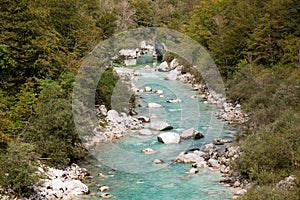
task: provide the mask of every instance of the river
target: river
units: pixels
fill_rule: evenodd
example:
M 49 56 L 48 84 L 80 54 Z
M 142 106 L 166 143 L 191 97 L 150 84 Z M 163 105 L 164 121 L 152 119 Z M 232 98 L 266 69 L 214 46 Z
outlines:
M 87 162 L 83 162 L 81 165 L 89 170 L 93 177 L 88 184 L 92 194 L 80 198 L 89 200 L 102 199 L 98 196 L 102 193 L 97 191 L 99 184 L 103 184 L 109 186 L 110 190 L 106 192 L 114 195 L 114 199 L 121 200 L 150 200 L 154 199 L 171 200 L 177 199 L 198 200 L 219 200 L 230 199 L 234 193 L 233 189 L 218 183 L 221 179 L 221 174 L 208 168 L 200 169 L 198 174 L 188 174 L 187 171 L 191 168 L 191 164 L 176 163 L 172 162 L 178 153 L 192 148 L 200 148 L 204 144 L 212 142 L 213 139 L 220 138 L 233 139 L 234 129 L 215 117 L 215 113 L 220 109 L 213 105 L 204 104 L 199 98 L 190 98 L 198 94 L 187 85 L 178 81 L 170 81 L 164 80 L 165 73 L 142 68 L 144 66 L 139 66 L 134 69 L 142 75 L 137 77 L 139 79 L 134 81 L 138 88 L 151 87 L 153 91 L 158 89 L 163 91 L 164 98 L 152 92 L 139 92 L 140 100 L 141 107 L 136 109 L 139 115 L 156 117 L 156 119 L 165 120 L 175 128 L 169 131 L 179 133 L 184 130 L 192 127 L 202 132 L 205 137 L 199 140 L 187 140 L 183 141 L 178 144 L 166 145 L 158 142 L 157 139 L 158 132 L 153 132 L 153 136 L 143 137 L 139 136 L 137 132 L 132 131 L 127 133 L 120 139 L 116 140 L 111 143 L 99 146 L 97 155 L 88 159 Z M 147 155 L 140 153 L 143 148 L 152 148 L 158 152 L 155 154 Z M 157 158 L 163 160 L 166 164 L 155 166 L 151 165 L 152 161 Z M 162 108 L 147 108 L 147 103 L 154 102 L 162 105 Z M 166 100 L 175 99 L 178 98 L 182 100 L 180 103 L 167 103 Z M 109 177 L 101 178 L 96 175 L 101 172 Z M 145 128 L 149 128 L 149 124 L 145 124 Z

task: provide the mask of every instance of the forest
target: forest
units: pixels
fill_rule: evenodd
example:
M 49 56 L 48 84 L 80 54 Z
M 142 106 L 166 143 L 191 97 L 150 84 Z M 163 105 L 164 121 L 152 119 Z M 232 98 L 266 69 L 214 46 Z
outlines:
M 234 164 L 236 170 L 252 183 L 253 187 L 240 200 L 269 199 L 299 199 L 300 193 L 300 1 L 294 0 L 138 0 L 42 0 L 2 0 L 0 4 L 0 167 L 0 186 L 5 189 L 11 189 L 13 194 L 19 196 L 27 196 L 32 192 L 30 186 L 40 178 L 35 172 L 40 163 L 56 167 L 63 167 L 85 157 L 87 153 L 76 132 L 72 115 L 71 103 L 73 84 L 79 67 L 86 55 L 100 42 L 119 32 L 140 27 L 162 27 L 179 31 L 187 35 L 205 47 L 214 60 L 221 74 L 226 87 L 227 98 L 233 102 L 239 102 L 245 112 L 249 113 L 250 119 L 246 124 L 238 125 L 240 130 L 236 135 L 237 142 L 241 147 L 243 154 Z M 107 70 L 105 78 L 98 89 L 98 101 L 109 106 L 111 91 L 117 79 L 111 70 Z M 297 185 L 289 190 L 280 190 L 275 187 L 278 182 L 290 175 L 296 175 Z

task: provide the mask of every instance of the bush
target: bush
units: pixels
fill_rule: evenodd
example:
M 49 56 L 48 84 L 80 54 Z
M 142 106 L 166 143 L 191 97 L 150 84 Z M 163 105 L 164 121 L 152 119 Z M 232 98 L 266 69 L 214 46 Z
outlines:
M 37 154 L 35 153 L 35 149 L 33 145 L 26 143 L 21 143 L 16 141 L 10 144 L 6 152 L 0 155 L 0 184 L 6 191 L 13 190 L 16 195 L 21 196 L 26 196 L 31 194 L 32 192 L 31 186 L 37 181 L 39 177 L 36 172 L 37 168 Z
M 249 190 L 248 191 L 246 194 L 239 198 L 237 199 L 242 200 L 263 200 L 261 199 L 270 200 L 299 200 L 299 187 L 295 188 L 294 188 L 291 190 L 282 190 L 275 188 L 271 186 L 263 186 L 261 187 L 253 188 Z
M 98 83 L 95 96 L 95 104 L 101 105 L 102 104 L 107 105 L 105 106 L 109 109 L 111 109 L 111 97 L 113 93 L 114 88 L 117 82 L 118 78 L 116 74 L 114 74 L 112 66 L 108 68 L 106 68 L 101 77 Z

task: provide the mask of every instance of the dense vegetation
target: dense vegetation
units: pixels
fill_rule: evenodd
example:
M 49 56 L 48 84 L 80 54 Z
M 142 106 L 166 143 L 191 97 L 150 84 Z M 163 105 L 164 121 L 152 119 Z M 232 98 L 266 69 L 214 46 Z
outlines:
M 109 37 L 116 32 L 142 26 L 148 27 L 153 26 L 171 28 L 185 33 L 200 43 L 210 52 L 222 75 L 227 88 L 227 97 L 233 102 L 240 102 L 243 109 L 251 115 L 251 119 L 241 130 L 237 136 L 238 141 L 243 151 L 243 155 L 235 164 L 237 169 L 256 186 L 242 199 L 295 199 L 300 196 L 299 184 L 291 191 L 284 191 L 274 188 L 277 182 L 287 176 L 293 174 L 300 178 L 300 71 L 300 2 L 295 0 L 192 0 L 130 0 L 89 0 L 85 1 L 67 0 L 58 1 L 54 0 L 2 0 L 0 7 L 0 166 L 0 185 L 4 188 L 12 188 L 15 194 L 24 195 L 30 192 L 28 187 L 38 178 L 30 175 L 36 168 L 36 163 L 43 162 L 56 167 L 61 167 L 84 156 L 85 152 L 75 131 L 71 108 L 71 97 L 74 78 L 85 55 L 100 41 Z M 111 92 L 116 79 L 109 68 L 101 84 L 99 82 L 97 101 L 109 105 Z

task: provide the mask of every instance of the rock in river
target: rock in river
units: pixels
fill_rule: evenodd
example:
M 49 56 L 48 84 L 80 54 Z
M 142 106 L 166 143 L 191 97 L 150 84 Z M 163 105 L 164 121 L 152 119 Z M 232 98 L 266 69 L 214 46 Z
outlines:
M 163 133 L 159 135 L 158 136 L 157 138 L 159 142 L 161 142 L 165 144 L 178 144 L 180 141 L 180 135 L 176 133 L 170 132 L 166 132 L 164 133 Z
M 173 128 L 171 125 L 164 121 L 155 121 L 151 122 L 151 128 L 152 130 L 161 131 L 174 129 Z
M 151 108 L 158 108 L 162 107 L 162 105 L 155 103 L 148 103 L 148 107 Z
M 202 134 L 198 131 L 193 128 L 189 128 L 191 129 L 184 130 L 180 135 L 181 139 L 200 139 L 204 137 L 203 134 Z

